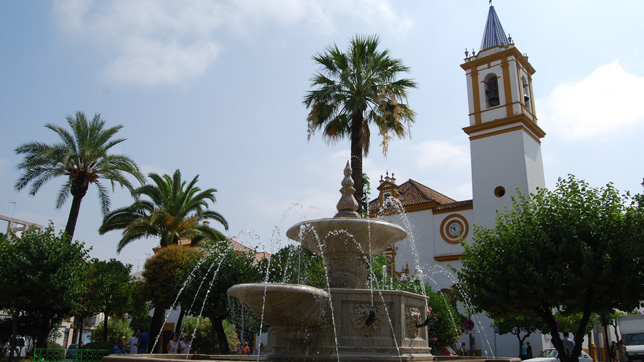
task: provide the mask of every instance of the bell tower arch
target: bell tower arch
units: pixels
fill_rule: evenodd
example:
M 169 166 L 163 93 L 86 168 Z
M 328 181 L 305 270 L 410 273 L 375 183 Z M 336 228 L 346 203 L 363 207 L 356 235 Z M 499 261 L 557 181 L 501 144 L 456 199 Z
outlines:
M 540 145 L 545 133 L 537 123 L 532 84 L 532 76 L 535 72 L 526 55 L 519 52 L 511 38 L 506 36 L 493 6 L 490 6 L 479 53 L 466 54 L 465 62 L 460 66 L 465 70 L 467 86 L 469 113 L 469 125 L 463 129 L 470 139 L 474 218 L 476 224 L 486 227 L 493 227 L 495 220 L 495 212 L 510 204 L 510 197 L 516 194 L 517 187 L 524 194 L 535 192 L 538 187 L 545 187 L 545 182 Z

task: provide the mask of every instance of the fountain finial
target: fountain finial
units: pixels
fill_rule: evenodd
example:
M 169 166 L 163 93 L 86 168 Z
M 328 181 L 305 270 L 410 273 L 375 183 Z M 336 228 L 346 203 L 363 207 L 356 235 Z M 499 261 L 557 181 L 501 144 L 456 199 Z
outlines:
M 354 196 L 355 191 L 353 178 L 351 178 L 352 170 L 348 160 L 344 172 L 345 176 L 342 181 L 342 187 L 340 191 L 342 195 L 337 205 L 338 212 L 334 217 L 352 217 L 357 218 L 360 216 L 357 212 L 359 206 Z

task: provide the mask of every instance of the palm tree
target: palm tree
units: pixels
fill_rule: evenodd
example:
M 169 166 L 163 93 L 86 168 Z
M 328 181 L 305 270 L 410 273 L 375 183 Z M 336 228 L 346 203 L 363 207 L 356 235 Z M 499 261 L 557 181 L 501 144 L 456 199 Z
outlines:
M 315 55 L 313 59 L 322 67 L 311 80 L 314 90 L 308 92 L 303 103 L 311 109 L 307 119 L 308 123 L 308 139 L 310 140 L 316 130 L 322 129 L 327 142 L 332 143 L 349 136 L 351 143 L 351 168 L 356 190 L 356 198 L 362 207 L 363 184 L 362 177 L 362 157 L 368 155 L 370 143 L 370 135 L 369 124 L 374 122 L 383 138 L 382 145 L 383 153 L 386 157 L 389 142 L 392 134 L 402 138 L 409 134 L 409 128 L 414 121 L 415 112 L 406 104 L 408 88 L 416 88 L 416 83 L 409 79 L 397 79 L 398 73 L 410 71 L 399 59 L 392 59 L 389 55 L 389 50 L 378 51 L 379 37 L 375 35 L 369 36 L 356 35 L 351 41 L 349 48 L 345 54 L 334 44 L 326 48 L 324 53 Z
M 146 184 L 134 190 L 133 194 L 137 199 L 132 205 L 112 211 L 104 217 L 103 223 L 99 229 L 100 234 L 115 230 L 123 230 L 122 237 L 118 244 L 117 251 L 120 252 L 126 245 L 135 240 L 146 237 L 155 236 L 160 238 L 160 246 L 163 247 L 174 244 L 178 244 L 180 240 L 190 240 L 193 246 L 205 239 L 224 240 L 225 236 L 220 232 L 201 221 L 214 220 L 222 224 L 227 231 L 228 224 L 221 214 L 207 209 L 208 201 L 215 202 L 215 189 L 211 188 L 202 191 L 196 184 L 199 176 L 195 176 L 189 183 L 182 181 L 180 171 L 176 170 L 171 178 L 169 175 L 160 176 L 154 173 L 149 174 L 154 184 Z M 149 199 L 141 199 L 142 195 Z
M 100 114 L 96 114 L 91 121 L 87 120 L 84 113 L 78 111 L 73 119 L 70 115 L 66 117 L 72 133 L 61 127 L 50 124 L 45 125 L 60 137 L 60 143 L 50 145 L 39 142 L 26 143 L 14 149 L 17 154 L 26 154 L 23 160 L 17 167 L 25 171 L 15 184 L 15 188 L 19 191 L 31 183 L 30 195 L 35 195 L 44 183 L 55 177 L 62 176 L 68 178 L 59 191 L 56 202 L 56 208 L 61 208 L 71 193 L 72 203 L 65 231 L 71 243 L 75 229 L 82 200 L 91 184 L 96 186 L 103 214 L 109 213 L 110 200 L 106 187 L 98 181 L 104 179 L 109 180 L 113 191 L 116 182 L 132 191 L 133 187 L 125 174 L 133 175 L 139 182 L 144 183 L 144 178 L 136 164 L 129 158 L 123 155 L 109 154 L 108 151 L 126 139 L 111 139 L 123 126 L 119 125 L 111 128 L 105 128 L 105 121 L 101 119 Z

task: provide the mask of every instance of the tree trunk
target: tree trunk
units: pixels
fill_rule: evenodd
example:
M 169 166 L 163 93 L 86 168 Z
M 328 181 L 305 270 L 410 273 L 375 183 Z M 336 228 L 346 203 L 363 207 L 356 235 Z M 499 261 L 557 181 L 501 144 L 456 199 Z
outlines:
M 87 191 L 87 188 L 82 188 L 76 192 L 72 191 L 73 197 L 72 204 L 68 218 L 67 224 L 65 230 L 69 238 L 69 243 L 73 242 L 73 237 L 75 230 L 76 225 L 79 214 L 82 198 L 84 197 Z
M 103 338 L 106 342 L 108 339 L 108 316 L 107 312 L 104 312 L 104 325 Z
M 78 344 L 78 348 L 80 348 L 82 344 L 83 335 L 84 327 L 84 317 L 80 316 L 82 317 L 78 317 L 79 325 L 77 328 L 79 328 L 78 338 L 77 342 Z
M 224 318 L 217 315 L 212 321 L 214 330 L 215 330 L 220 348 L 221 354 L 230 354 L 230 350 L 224 328 L 223 327 L 223 322 Z
M 183 307 L 181 307 L 181 310 L 178 318 L 177 323 L 175 327 L 175 331 L 174 332 L 180 335 L 181 335 L 181 330 L 184 316 L 185 312 Z
M 356 190 L 354 196 L 359 206 L 357 213 L 361 213 L 363 210 L 362 200 L 363 190 L 363 181 L 362 176 L 363 172 L 362 161 L 362 155 L 361 128 L 363 121 L 362 112 L 358 112 L 352 117 L 351 134 L 351 160 L 352 176 L 354 183 L 354 187 Z
M 17 343 L 17 330 L 19 314 L 19 311 L 15 311 L 12 317 L 12 329 L 9 352 L 10 350 L 9 357 L 9 362 L 12 362 L 14 353 Z M 17 358 L 20 358 L 19 354 Z
M 153 352 L 152 350 L 154 343 L 162 332 L 165 319 L 165 308 L 155 307 L 153 316 L 151 322 L 150 332 L 149 336 L 148 351 L 145 352 Z

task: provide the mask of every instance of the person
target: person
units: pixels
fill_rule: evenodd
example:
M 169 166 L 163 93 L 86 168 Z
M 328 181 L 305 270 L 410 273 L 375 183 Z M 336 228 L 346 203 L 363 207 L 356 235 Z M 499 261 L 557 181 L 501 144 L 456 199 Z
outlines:
M 126 350 L 127 350 L 129 354 L 137 354 L 138 352 L 138 348 L 137 346 L 138 342 L 138 338 L 136 332 L 135 333 L 135 334 L 129 338 L 127 342 L 126 343 Z
M 612 341 L 610 347 L 610 356 L 611 362 L 617 362 L 617 353 L 618 347 L 616 341 Z
M 626 346 L 624 341 L 622 338 L 619 343 L 619 358 L 620 362 L 627 362 L 628 360 L 628 355 Z
M 241 351 L 241 354 L 245 355 L 250 354 L 250 349 L 248 344 L 249 343 L 245 341 L 243 344 Z
M 127 353 L 125 349 L 125 340 L 123 336 L 122 338 L 120 338 L 118 343 L 113 348 L 111 352 L 113 354 L 125 354 Z
M 179 353 L 179 346 L 178 333 L 173 333 L 171 339 L 172 340 L 169 340 L 166 349 L 167 347 L 167 353 L 170 354 L 175 354 Z
M 563 341 L 562 339 L 564 350 L 567 356 L 572 356 L 572 353 L 575 346 L 575 341 L 570 338 L 569 337 L 569 332 L 564 332 L 563 335 Z
M 148 335 L 145 331 L 144 327 L 139 327 L 137 330 L 138 343 L 137 345 L 138 349 L 138 353 L 147 353 L 148 351 L 149 336 Z
M 466 356 L 466 345 L 463 341 L 463 343 L 461 343 L 459 351 L 459 355 L 462 356 Z
M 189 354 L 190 350 L 189 334 L 185 334 L 183 337 L 181 342 L 179 342 L 179 353 L 184 354 Z
M 521 342 L 520 355 L 520 359 L 523 360 L 527 359 L 527 348 L 526 344 L 522 343 Z
M 533 353 L 532 348 L 530 344 L 530 342 L 526 342 L 527 348 L 527 358 L 529 359 L 533 358 Z

